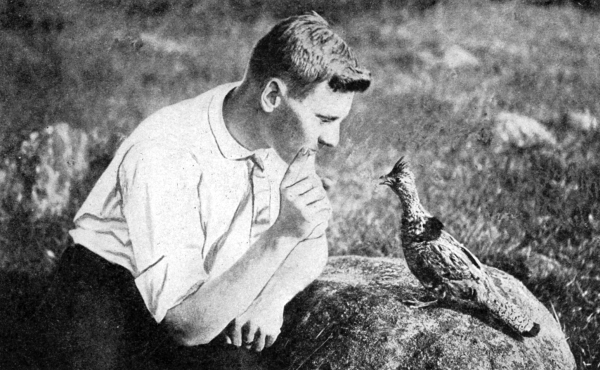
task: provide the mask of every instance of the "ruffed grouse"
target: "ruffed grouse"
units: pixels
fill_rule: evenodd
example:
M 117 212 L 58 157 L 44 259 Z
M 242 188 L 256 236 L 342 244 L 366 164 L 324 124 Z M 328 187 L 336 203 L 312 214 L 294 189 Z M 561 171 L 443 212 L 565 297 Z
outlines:
M 381 177 L 383 185 L 389 186 L 399 197 L 403 210 L 401 229 L 402 246 L 408 267 L 426 289 L 435 294 L 438 300 L 461 300 L 470 302 L 486 310 L 522 336 L 531 337 L 537 335 L 540 330 L 539 324 L 534 322 L 529 314 L 502 296 L 478 259 L 466 248 L 446 231 L 441 221 L 429 214 L 421 205 L 415 183 L 414 175 L 401 157 L 389 174 Z M 437 302 L 437 300 L 421 305 L 425 306 Z

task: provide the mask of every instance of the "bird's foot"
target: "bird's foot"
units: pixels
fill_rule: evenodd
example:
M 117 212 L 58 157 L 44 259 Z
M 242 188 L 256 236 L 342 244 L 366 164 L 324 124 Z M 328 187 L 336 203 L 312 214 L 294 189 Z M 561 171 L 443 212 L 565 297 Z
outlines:
M 434 305 L 438 303 L 438 302 L 437 298 L 436 300 L 423 302 L 424 301 L 412 300 L 403 300 L 403 303 L 412 308 L 416 309 L 425 308 Z

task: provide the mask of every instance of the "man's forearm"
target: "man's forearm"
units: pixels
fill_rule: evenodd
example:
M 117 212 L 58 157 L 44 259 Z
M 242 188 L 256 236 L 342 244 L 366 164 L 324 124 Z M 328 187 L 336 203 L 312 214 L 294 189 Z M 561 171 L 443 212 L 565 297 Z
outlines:
M 288 238 L 280 238 L 278 231 L 270 229 L 229 269 L 220 275 L 207 281 L 179 305 L 169 310 L 165 319 L 166 323 L 174 330 L 174 334 L 184 345 L 193 345 L 204 344 L 210 341 L 224 329 L 228 323 L 245 311 L 267 284 L 286 258 L 298 243 Z
M 322 236 L 321 238 L 304 241 L 298 244 L 285 260 L 268 282 L 257 299 L 268 301 L 282 306 L 289 302 L 293 297 L 305 288 L 317 278 L 323 270 L 327 262 L 328 256 L 328 247 L 326 237 Z

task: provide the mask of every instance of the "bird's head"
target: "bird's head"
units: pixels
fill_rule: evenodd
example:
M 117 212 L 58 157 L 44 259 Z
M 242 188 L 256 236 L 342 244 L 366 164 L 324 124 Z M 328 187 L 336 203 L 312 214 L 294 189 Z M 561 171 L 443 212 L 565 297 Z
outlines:
M 386 185 L 390 187 L 394 192 L 401 196 L 406 194 L 411 191 L 414 187 L 414 177 L 403 157 L 401 157 L 396 163 L 391 171 L 386 175 L 380 177 L 381 180 L 384 180 L 379 185 Z

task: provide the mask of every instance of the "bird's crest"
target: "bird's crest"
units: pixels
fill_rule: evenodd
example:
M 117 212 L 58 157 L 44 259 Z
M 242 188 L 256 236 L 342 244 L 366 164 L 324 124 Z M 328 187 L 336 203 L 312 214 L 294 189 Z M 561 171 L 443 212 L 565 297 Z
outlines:
M 414 181 L 412 172 L 411 172 L 407 163 L 402 156 L 396 163 L 391 171 L 386 175 L 380 177 L 383 181 L 380 185 L 388 185 L 394 189 L 398 190 L 399 187 L 405 188 L 410 187 L 414 187 Z
M 408 166 L 404 159 L 403 155 L 396 163 L 388 176 L 396 176 L 405 172 L 408 168 Z

